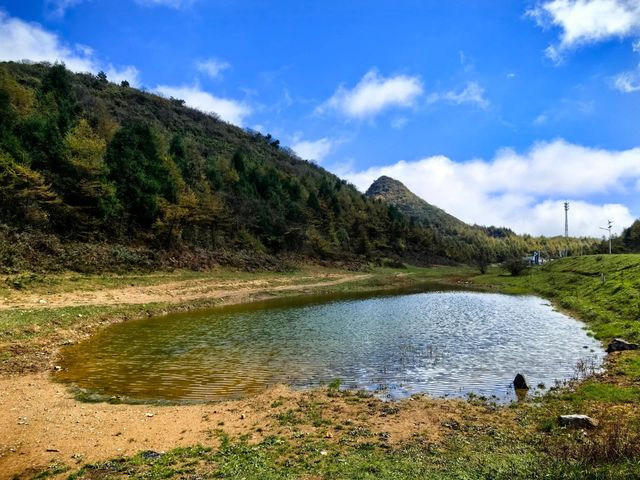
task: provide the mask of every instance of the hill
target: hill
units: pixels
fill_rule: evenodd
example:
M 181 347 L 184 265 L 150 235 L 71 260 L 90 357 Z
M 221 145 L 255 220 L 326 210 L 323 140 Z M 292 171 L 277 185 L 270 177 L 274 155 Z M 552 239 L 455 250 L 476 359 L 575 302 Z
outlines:
M 595 239 L 554 237 L 535 237 L 528 235 L 516 235 L 512 230 L 504 227 L 469 225 L 419 197 L 399 181 L 383 175 L 371 185 L 365 195 L 372 200 L 383 202 L 396 208 L 409 219 L 412 225 L 418 225 L 433 231 L 437 241 L 468 263 L 474 263 L 482 265 L 524 255 L 525 252 L 540 251 L 546 257 L 558 257 L 565 251 L 576 253 L 590 253 L 602 250 L 603 245 Z
M 163 97 L 107 81 L 106 75 L 74 74 L 61 65 L 6 62 L 0 64 L 0 264 L 5 271 L 28 269 L 81 269 L 89 271 L 168 267 L 202 268 L 219 262 L 249 268 L 280 268 L 291 258 L 357 265 L 386 258 L 424 264 L 434 260 L 464 260 L 463 254 L 441 243 L 432 229 L 412 224 L 395 207 L 368 199 L 351 185 L 313 163 L 301 159 L 271 136 L 244 130 L 184 105 L 182 100 Z
M 497 242 L 488 229 L 473 228 L 425 202 L 391 179 L 384 179 L 367 195 L 314 163 L 301 159 L 271 136 L 245 130 L 226 123 L 215 116 L 186 107 L 182 100 L 162 97 L 130 87 L 125 81 L 119 85 L 109 82 L 106 75 L 74 74 L 61 65 L 0 62 L 0 267 L 6 272 L 25 270 L 71 270 L 94 271 L 186 267 L 199 269 L 220 263 L 245 268 L 286 268 L 291 261 L 310 261 L 349 265 L 355 268 L 368 263 L 395 263 L 469 262 L 480 256 L 494 261 L 523 254 L 537 243 L 511 234 Z
M 369 188 L 365 194 L 369 198 L 382 200 L 387 203 L 394 206 L 407 217 L 413 221 L 427 227 L 431 227 L 444 232 L 454 232 L 458 229 L 467 227 L 468 225 L 441 209 L 430 204 L 413 193 L 403 184 L 399 181 L 386 176 L 380 176 Z

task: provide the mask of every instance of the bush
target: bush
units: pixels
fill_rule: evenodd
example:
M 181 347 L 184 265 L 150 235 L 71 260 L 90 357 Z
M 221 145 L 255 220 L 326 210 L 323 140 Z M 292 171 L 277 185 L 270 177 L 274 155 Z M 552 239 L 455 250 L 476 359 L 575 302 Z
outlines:
M 527 264 L 522 258 L 518 257 L 513 257 L 506 260 L 503 264 L 504 268 L 510 272 L 512 276 L 517 276 L 523 273 L 527 268 Z

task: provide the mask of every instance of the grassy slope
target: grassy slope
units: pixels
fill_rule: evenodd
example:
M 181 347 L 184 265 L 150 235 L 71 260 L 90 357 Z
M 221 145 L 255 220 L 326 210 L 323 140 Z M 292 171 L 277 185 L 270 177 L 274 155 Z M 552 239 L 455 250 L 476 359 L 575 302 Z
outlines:
M 553 300 L 561 307 L 574 312 L 589 325 L 599 339 L 607 340 L 617 336 L 625 337 L 631 340 L 640 340 L 640 254 L 625 254 L 623 255 L 595 255 L 580 257 L 572 257 L 551 263 L 542 268 L 530 270 L 527 274 L 519 277 L 511 277 L 494 270 L 488 275 L 474 279 L 475 283 L 485 286 L 493 286 L 512 292 L 534 292 Z
M 454 426 L 442 442 L 432 443 L 425 440 L 417 428 L 412 441 L 390 447 L 379 434 L 365 430 L 352 432 L 354 441 L 336 442 L 325 436 L 323 429 L 308 430 L 318 424 L 318 404 L 305 404 L 287 416 L 298 420 L 258 444 L 250 442 L 250 435 L 230 439 L 220 430 L 221 446 L 212 450 L 200 447 L 172 451 L 155 460 L 137 456 L 85 467 L 75 478 L 173 478 L 193 475 L 197 478 L 393 478 L 502 478 L 506 479 L 561 478 L 640 478 L 640 415 L 637 405 L 640 400 L 640 356 L 636 351 L 613 354 L 606 373 L 579 384 L 551 392 L 542 399 L 498 408 L 492 417 L 495 405 L 485 404 L 491 421 L 481 424 L 471 419 Z M 636 340 L 640 338 L 638 299 L 640 284 L 640 255 L 574 257 L 556 262 L 519 277 L 512 277 L 496 269 L 485 275 L 477 275 L 468 269 L 433 271 L 408 270 L 410 275 L 456 282 L 465 279 L 484 289 L 517 293 L 538 293 L 585 320 L 596 336 L 604 341 L 615 336 Z M 563 413 L 586 413 L 598 419 L 602 425 L 595 431 L 567 430 L 557 425 L 556 416 Z M 367 412 L 366 400 L 356 394 L 329 389 L 316 393 L 318 398 L 329 401 L 332 395 L 349 396 L 354 403 L 362 402 L 363 415 Z M 344 430 L 348 425 L 332 425 L 332 419 L 326 418 L 320 424 Z M 505 409 L 511 414 L 512 421 L 503 421 Z

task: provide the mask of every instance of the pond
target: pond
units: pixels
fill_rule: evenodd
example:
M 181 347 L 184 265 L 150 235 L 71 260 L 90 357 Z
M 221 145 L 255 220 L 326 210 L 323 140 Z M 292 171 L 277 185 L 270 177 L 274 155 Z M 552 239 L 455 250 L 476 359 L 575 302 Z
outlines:
M 144 400 L 195 401 L 222 400 L 256 394 L 276 383 L 286 383 L 298 387 L 314 386 L 340 378 L 343 386 L 375 392 L 385 398 L 396 399 L 419 393 L 441 396 L 465 396 L 470 392 L 504 401 L 516 398 L 510 384 L 517 372 L 523 373 L 532 385 L 544 384 L 548 387 L 575 376 L 577 363 L 599 366 L 604 356 L 601 345 L 587 334 L 583 324 L 555 310 L 542 298 L 461 291 L 428 291 L 420 293 L 387 295 L 369 298 L 341 298 L 331 297 L 282 300 L 132 321 L 110 326 L 84 342 L 65 348 L 58 379 L 102 395 Z

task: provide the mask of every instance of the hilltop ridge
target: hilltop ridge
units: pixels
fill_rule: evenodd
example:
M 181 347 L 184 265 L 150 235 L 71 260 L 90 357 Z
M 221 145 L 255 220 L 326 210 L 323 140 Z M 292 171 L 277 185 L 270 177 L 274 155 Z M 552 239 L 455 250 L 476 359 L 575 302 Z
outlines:
M 430 227 L 447 232 L 452 232 L 459 228 L 468 227 L 468 225 L 454 216 L 449 214 L 440 208 L 427 202 L 409 190 L 402 182 L 387 176 L 381 176 L 369 187 L 365 194 L 369 198 L 382 200 L 392 205 L 410 219 L 427 227 Z

